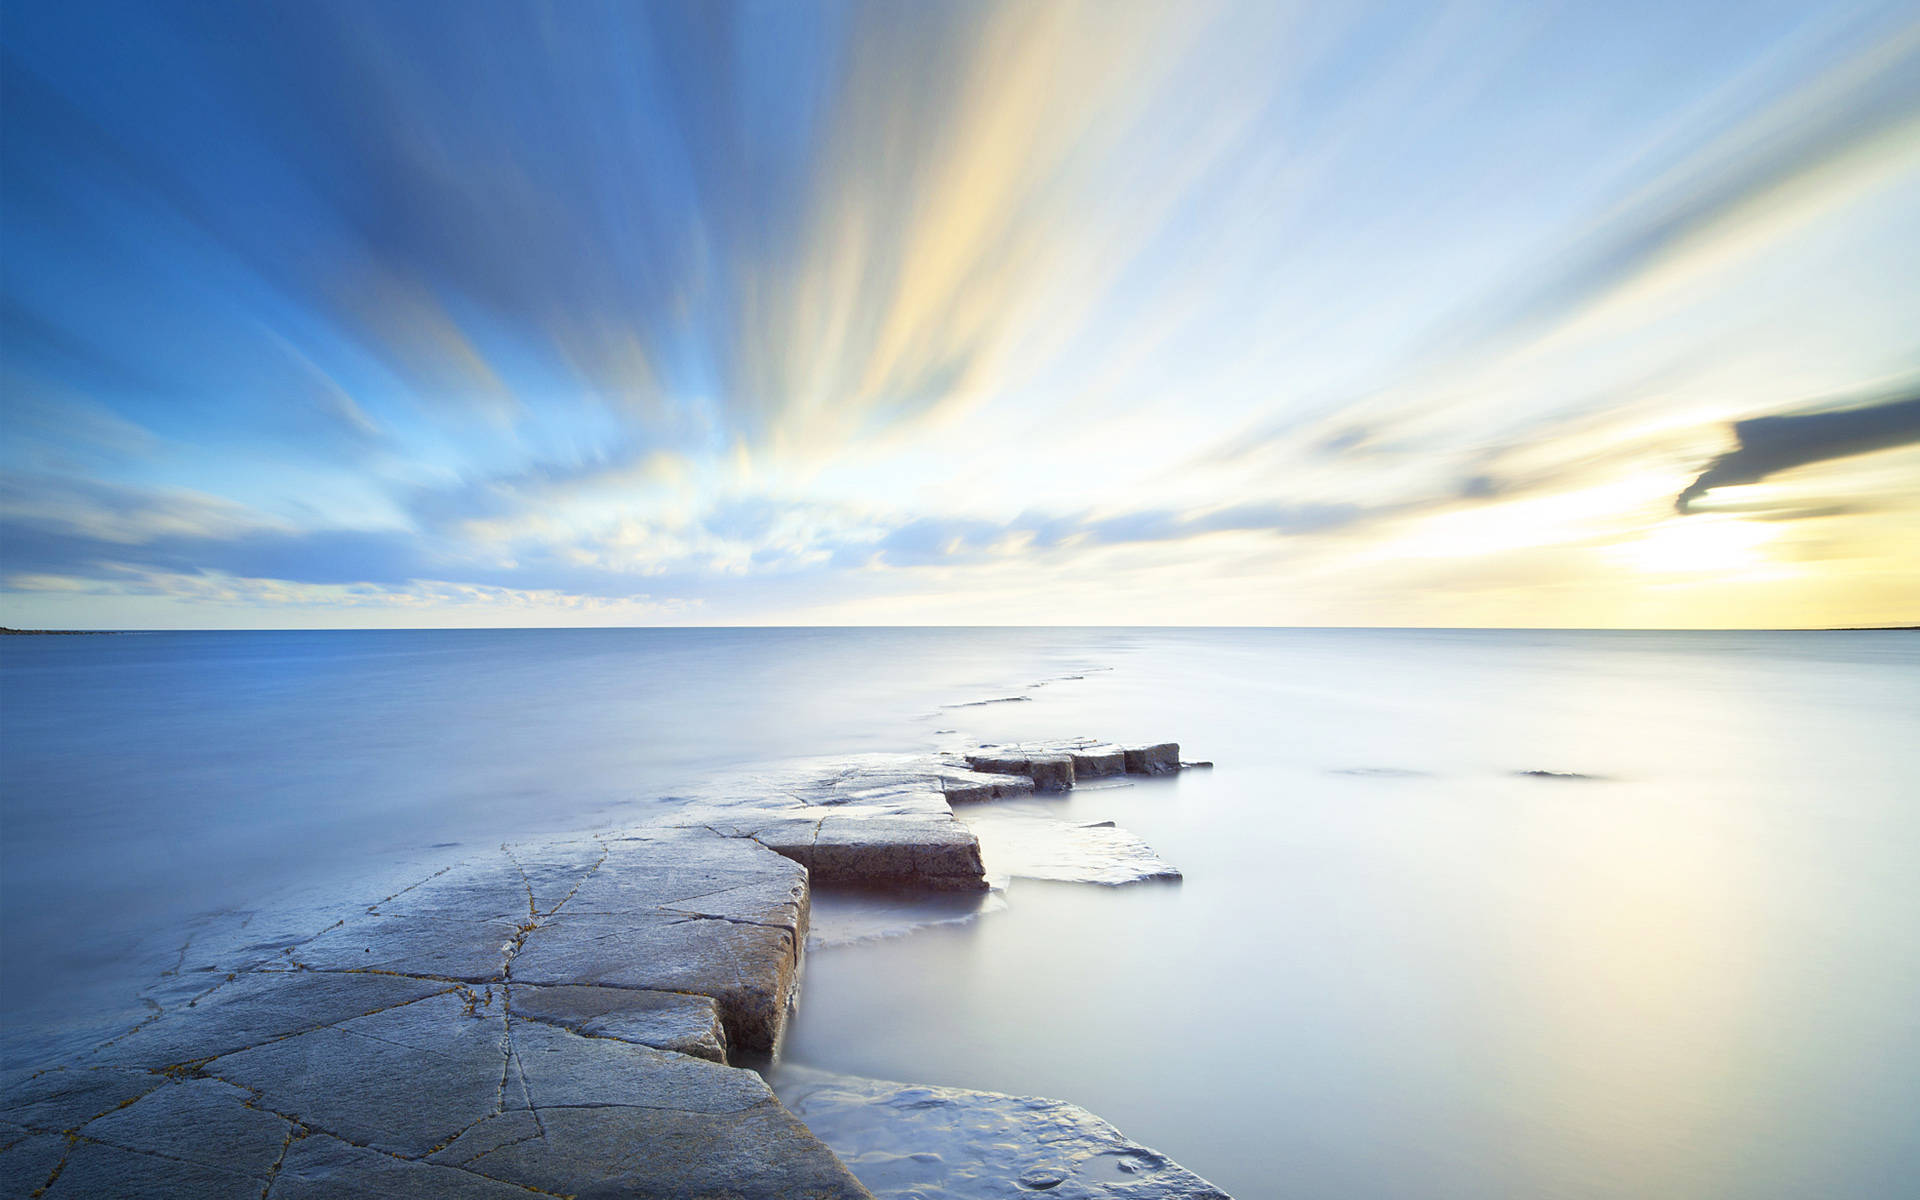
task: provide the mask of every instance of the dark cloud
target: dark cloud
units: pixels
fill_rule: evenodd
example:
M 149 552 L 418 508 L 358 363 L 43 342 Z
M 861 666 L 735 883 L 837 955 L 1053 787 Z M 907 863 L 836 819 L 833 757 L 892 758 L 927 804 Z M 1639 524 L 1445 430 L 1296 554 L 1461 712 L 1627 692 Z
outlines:
M 1920 394 L 1870 405 L 1822 412 L 1768 416 L 1733 423 L 1738 448 L 1720 456 L 1676 498 L 1676 509 L 1683 514 L 1690 512 L 1692 503 L 1713 488 L 1756 483 L 1777 472 L 1822 461 L 1843 458 L 1920 442 Z

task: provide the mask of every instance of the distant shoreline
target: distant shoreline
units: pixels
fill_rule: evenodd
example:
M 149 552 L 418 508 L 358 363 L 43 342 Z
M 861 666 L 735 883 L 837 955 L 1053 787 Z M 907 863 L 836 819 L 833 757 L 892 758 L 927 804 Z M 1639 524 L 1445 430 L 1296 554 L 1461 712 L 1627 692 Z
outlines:
M 11 635 L 28 636 L 32 635 L 57 636 L 110 635 L 120 632 L 116 630 L 62 630 L 40 629 L 18 629 L 0 626 L 0 635 Z

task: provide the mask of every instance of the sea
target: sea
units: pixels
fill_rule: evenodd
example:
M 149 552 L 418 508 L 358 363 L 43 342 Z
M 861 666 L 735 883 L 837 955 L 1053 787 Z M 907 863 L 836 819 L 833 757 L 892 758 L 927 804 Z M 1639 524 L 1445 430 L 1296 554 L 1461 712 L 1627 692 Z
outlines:
M 1077 1102 L 1244 1200 L 1729 1197 L 1759 1199 L 1910 1196 L 1920 1175 L 1920 632 L 1674 632 L 1343 629 L 750 629 L 170 632 L 0 638 L 0 1049 L 8 1069 L 41 1066 L 143 1018 L 142 990 L 180 963 L 196 929 L 293 906 L 349 912 L 389 880 L 506 842 L 645 823 L 718 779 L 779 762 L 1081 736 L 1181 743 L 1182 757 L 1215 765 L 1034 802 L 1076 825 L 1113 821 L 1183 874 L 1117 886 L 1023 877 L 1018 846 L 987 838 L 994 900 L 958 914 L 933 905 L 812 946 L 783 1061 L 851 1074 Z

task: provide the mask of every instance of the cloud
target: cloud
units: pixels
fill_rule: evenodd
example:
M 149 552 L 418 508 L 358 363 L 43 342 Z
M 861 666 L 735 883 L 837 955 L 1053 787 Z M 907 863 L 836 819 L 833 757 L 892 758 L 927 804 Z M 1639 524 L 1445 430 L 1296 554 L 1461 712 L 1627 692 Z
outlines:
M 1246 532 L 1288 537 L 1333 532 L 1382 516 L 1388 509 L 1346 504 L 1253 503 L 1193 513 L 1156 507 L 1106 516 L 1027 513 L 1003 522 L 975 518 L 923 517 L 895 527 L 870 547 L 889 566 L 910 566 L 977 561 L 999 555 L 1032 552 L 1070 552 L 1105 546 L 1185 541 L 1219 533 Z
M 19 473 L 0 475 L 0 523 L 10 530 L 31 530 L 52 538 L 69 538 L 104 545 L 135 546 L 162 538 L 221 540 L 280 525 L 276 521 L 225 498 L 183 489 L 147 489 L 88 479 Z M 10 559 L 19 552 L 11 536 L 3 541 Z
M 1674 501 L 1678 513 L 1690 513 L 1694 502 L 1713 488 L 1757 483 L 1773 474 L 1822 461 L 1845 458 L 1920 442 L 1920 395 L 1857 407 L 1810 413 L 1774 415 L 1735 422 L 1732 428 L 1739 447 L 1716 458 Z M 1832 515 L 1831 506 L 1825 506 L 1819 515 Z

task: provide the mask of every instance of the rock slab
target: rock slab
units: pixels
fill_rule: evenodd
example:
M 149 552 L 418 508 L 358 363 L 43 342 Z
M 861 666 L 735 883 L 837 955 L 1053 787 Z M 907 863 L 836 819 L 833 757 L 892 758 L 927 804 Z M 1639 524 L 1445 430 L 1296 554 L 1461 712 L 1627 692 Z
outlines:
M 1055 1100 L 869 1080 L 798 1068 L 783 1068 L 776 1076 L 776 1091 L 789 1109 L 830 1145 L 879 1200 L 1021 1200 L 1038 1194 L 1070 1200 L 1230 1200 L 1226 1193 L 1161 1154 L 1129 1140 L 1115 1128 L 1079 1107 Z

